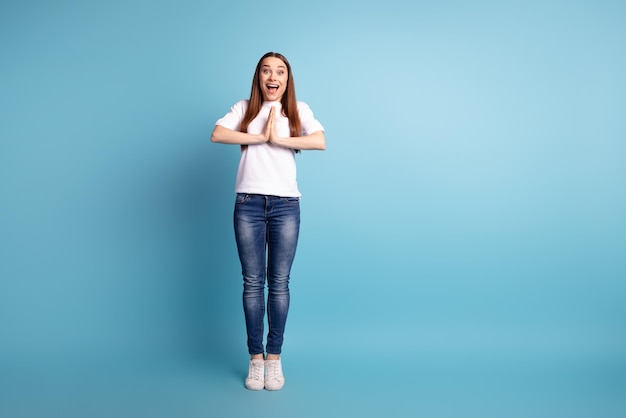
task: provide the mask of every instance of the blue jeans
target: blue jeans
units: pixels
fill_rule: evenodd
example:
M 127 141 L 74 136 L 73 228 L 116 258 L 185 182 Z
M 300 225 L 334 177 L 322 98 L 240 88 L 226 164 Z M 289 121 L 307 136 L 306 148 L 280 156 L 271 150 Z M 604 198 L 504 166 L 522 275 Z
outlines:
M 300 218 L 300 209 L 299 198 L 246 194 L 237 194 L 234 213 L 234 223 L 235 235 L 243 276 L 243 303 L 247 334 L 248 351 L 252 355 L 266 352 L 270 354 L 280 354 L 283 342 L 283 337 L 290 301 L 289 284 L 291 267 L 295 256 L 299 232 Z M 263 346 L 264 320 L 266 306 L 265 301 L 265 288 L 266 278 L 268 286 L 267 309 L 268 330 L 266 351 Z

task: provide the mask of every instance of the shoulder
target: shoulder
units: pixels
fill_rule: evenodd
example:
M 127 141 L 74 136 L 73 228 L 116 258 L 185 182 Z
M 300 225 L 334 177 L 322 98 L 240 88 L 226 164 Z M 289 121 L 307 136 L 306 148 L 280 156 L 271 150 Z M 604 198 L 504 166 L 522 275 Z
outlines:
M 299 111 L 309 109 L 310 111 L 310 108 L 308 104 L 302 101 L 297 101 L 297 107 Z
M 297 106 L 298 112 L 301 117 L 304 116 L 312 116 L 313 112 L 308 104 L 302 101 L 297 101 Z
M 232 105 L 229 112 L 227 113 L 227 117 L 236 117 L 242 119 L 247 110 L 249 101 L 244 99 L 237 102 Z
M 217 125 L 221 125 L 233 130 L 238 130 L 238 125 L 243 118 L 245 114 L 248 107 L 248 100 L 240 100 L 231 106 L 230 110 L 221 118 L 216 122 Z
M 249 102 L 249 100 L 247 99 L 242 99 L 235 103 L 232 107 L 233 110 L 238 109 L 236 110 L 241 110 L 245 111 L 247 109 Z
M 316 118 L 313 112 L 307 103 L 299 101 L 297 102 L 298 108 L 298 113 L 300 120 L 302 124 L 303 131 L 306 135 L 317 131 L 323 131 L 324 129 L 320 122 Z

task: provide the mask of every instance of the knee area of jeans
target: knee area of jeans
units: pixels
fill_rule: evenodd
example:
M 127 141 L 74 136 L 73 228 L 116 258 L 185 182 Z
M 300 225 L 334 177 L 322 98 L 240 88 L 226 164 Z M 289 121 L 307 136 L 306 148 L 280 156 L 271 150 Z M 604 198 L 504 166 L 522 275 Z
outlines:
M 273 293 L 277 293 L 281 292 L 286 293 L 289 291 L 289 279 L 285 279 L 287 280 L 276 280 L 268 281 L 268 287 L 269 291 Z
M 274 302 L 281 301 L 285 301 L 289 302 L 290 297 L 290 293 L 289 289 L 282 289 L 278 290 L 274 289 L 270 289 L 268 293 L 268 300 Z
M 253 297 L 251 298 L 257 297 L 264 294 L 265 290 L 264 286 L 260 285 L 261 286 L 249 285 L 244 285 L 243 288 L 243 293 L 244 297 Z
M 244 285 L 243 290 L 243 295 L 247 297 L 255 297 L 259 295 L 263 295 L 266 289 L 262 286 L 250 286 Z
M 260 275 L 248 276 L 243 276 L 243 281 L 245 285 L 264 285 L 266 279 L 264 275 L 262 274 L 258 274 Z

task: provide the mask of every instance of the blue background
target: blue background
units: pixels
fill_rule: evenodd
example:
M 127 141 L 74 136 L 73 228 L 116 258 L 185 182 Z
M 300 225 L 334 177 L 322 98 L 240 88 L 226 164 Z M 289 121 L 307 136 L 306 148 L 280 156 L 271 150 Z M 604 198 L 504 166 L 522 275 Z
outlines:
M 600 417 L 626 417 L 626 76 L 626 3 L 615 1 L 352 1 L 280 2 L 122 1 L 92 2 L 31 0 L 0 5 L 0 416 L 34 416 L 251 416 Z M 242 385 L 247 368 L 239 267 L 232 229 L 233 188 L 239 148 L 209 143 L 213 125 L 237 100 L 248 97 L 255 62 L 269 50 L 282 52 L 291 62 L 299 99 L 307 102 L 326 128 L 327 150 L 297 155 L 303 214 L 300 246 L 292 274 L 292 302 L 283 359 L 287 383 L 281 393 L 247 392 Z

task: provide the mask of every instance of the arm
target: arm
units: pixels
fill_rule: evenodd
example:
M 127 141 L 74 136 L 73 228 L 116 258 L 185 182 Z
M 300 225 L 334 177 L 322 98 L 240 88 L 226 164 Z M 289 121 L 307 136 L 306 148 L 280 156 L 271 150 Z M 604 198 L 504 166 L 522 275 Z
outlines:
M 304 130 L 311 133 L 307 135 L 298 137 L 280 137 L 274 126 L 272 126 L 269 132 L 269 138 L 270 142 L 278 146 L 298 150 L 325 150 L 326 147 L 324 130 L 320 123 L 315 120 L 313 113 L 309 107 L 304 102 L 298 102 L 298 110 L 302 126 Z
M 232 144 L 247 145 L 264 143 L 268 141 L 263 134 L 255 135 L 232 130 L 222 126 L 216 125 L 211 136 L 211 141 L 215 143 Z
M 211 141 L 215 143 L 233 144 L 242 145 L 252 145 L 265 143 L 269 141 L 273 131 L 275 131 L 274 122 L 275 118 L 274 113 L 274 107 L 270 111 L 267 124 L 263 133 L 256 135 L 232 130 L 220 125 L 216 125 L 211 136 Z
M 284 138 L 277 135 L 275 130 L 273 129 L 269 139 L 271 143 L 286 148 L 305 150 L 325 150 L 325 139 L 324 132 L 320 130 L 306 136 L 298 137 L 290 137 Z

